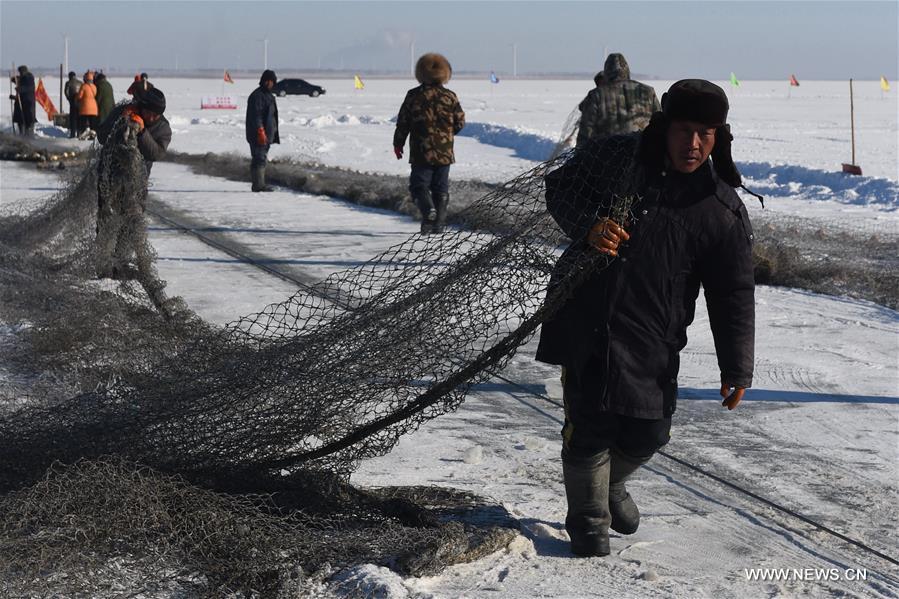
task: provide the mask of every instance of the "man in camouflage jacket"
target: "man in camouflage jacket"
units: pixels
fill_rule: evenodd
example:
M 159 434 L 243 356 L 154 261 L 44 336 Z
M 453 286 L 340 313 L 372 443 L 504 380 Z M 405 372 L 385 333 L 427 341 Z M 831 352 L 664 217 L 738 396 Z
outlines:
M 614 53 L 607 56 L 602 73 L 602 78 L 579 105 L 581 116 L 576 146 L 580 148 L 592 139 L 640 131 L 647 126 L 653 113 L 660 110 L 660 104 L 653 88 L 631 79 L 629 65 L 622 54 Z
M 455 162 L 453 149 L 454 137 L 465 125 L 464 114 L 456 94 L 443 86 L 453 74 L 450 64 L 441 54 L 429 53 L 420 57 L 416 65 L 416 78 L 422 85 L 409 90 L 398 114 L 393 142 L 396 159 L 402 159 L 406 138 L 410 136 L 410 193 L 422 215 L 421 233 L 438 233 L 444 230 L 449 197 L 448 180 L 450 165 Z

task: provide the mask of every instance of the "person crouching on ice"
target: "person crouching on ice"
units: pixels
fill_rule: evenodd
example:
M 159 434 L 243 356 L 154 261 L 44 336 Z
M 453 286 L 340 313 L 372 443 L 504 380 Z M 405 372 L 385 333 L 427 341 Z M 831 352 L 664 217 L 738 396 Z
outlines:
M 393 143 L 396 159 L 402 159 L 406 138 L 410 136 L 410 158 L 411 170 L 409 186 L 412 198 L 422 215 L 421 234 L 443 233 L 449 199 L 449 167 L 454 161 L 454 137 L 465 126 L 465 116 L 456 94 L 443 86 L 450 80 L 452 72 L 451 65 L 445 57 L 436 53 L 428 53 L 421 56 L 417 62 L 415 70 L 416 78 L 421 85 L 408 91 L 397 117 Z
M 565 524 L 575 556 L 602 556 L 610 554 L 609 528 L 625 535 L 637 531 L 640 513 L 624 482 L 668 442 L 676 401 L 680 351 L 686 344 L 700 288 L 704 291 L 720 374 L 720 393 L 728 410 L 735 408 L 752 382 L 754 355 L 754 316 L 753 235 L 747 211 L 733 188 L 743 185 L 732 159 L 727 97 L 720 87 L 704 80 L 690 79 L 673 83 L 644 132 L 607 137 L 579 147 L 566 163 L 545 177 L 547 209 L 572 242 L 557 263 L 546 297 L 561 303 L 554 315 L 543 323 L 536 359 L 562 367 L 564 405 L 562 464 L 568 508 Z M 636 200 L 627 218 L 616 215 L 621 197 Z M 608 267 L 590 270 L 586 265 L 606 263 Z

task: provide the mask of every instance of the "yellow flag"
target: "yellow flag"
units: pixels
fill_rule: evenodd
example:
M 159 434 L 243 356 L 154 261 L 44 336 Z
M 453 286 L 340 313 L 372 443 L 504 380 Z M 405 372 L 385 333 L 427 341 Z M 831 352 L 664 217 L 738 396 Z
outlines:
M 364 89 L 364 85 L 362 81 L 358 75 L 354 75 L 354 85 L 355 89 Z
M 884 91 L 888 91 L 890 90 L 890 86 L 887 80 L 884 76 L 881 76 L 880 85 L 882 90 Z

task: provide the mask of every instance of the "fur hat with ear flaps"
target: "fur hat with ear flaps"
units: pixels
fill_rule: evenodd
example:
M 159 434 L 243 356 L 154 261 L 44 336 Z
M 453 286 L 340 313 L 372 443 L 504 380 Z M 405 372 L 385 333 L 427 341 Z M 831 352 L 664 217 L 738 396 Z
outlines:
M 450 80 L 452 73 L 452 68 L 448 60 L 442 55 L 438 53 L 426 53 L 419 58 L 416 64 L 415 71 L 416 79 L 423 84 L 445 84 Z
M 719 86 L 704 80 L 691 79 L 675 82 L 661 98 L 662 111 L 655 113 L 641 136 L 639 155 L 644 164 L 652 168 L 661 170 L 667 150 L 666 145 L 667 130 L 672 120 L 690 120 L 716 128 L 716 140 L 711 155 L 713 165 L 719 177 L 734 188 L 742 186 L 741 176 L 732 158 L 731 143 L 734 139 L 726 122 L 729 105 L 725 92 Z

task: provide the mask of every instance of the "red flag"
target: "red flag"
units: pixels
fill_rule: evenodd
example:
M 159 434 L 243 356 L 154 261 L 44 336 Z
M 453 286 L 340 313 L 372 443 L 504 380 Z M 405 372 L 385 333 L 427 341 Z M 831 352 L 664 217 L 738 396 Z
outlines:
M 234 82 L 232 78 L 228 72 L 224 70 L 224 81 L 233 84 Z
M 800 86 L 799 82 L 798 81 L 795 76 L 796 75 L 791 74 L 790 79 L 790 86 L 794 86 L 796 87 Z
M 43 84 L 42 79 L 39 78 L 38 84 L 35 91 L 35 99 L 43 108 L 46 112 L 49 120 L 52 124 L 55 115 L 57 114 L 56 108 L 47 94 Z

